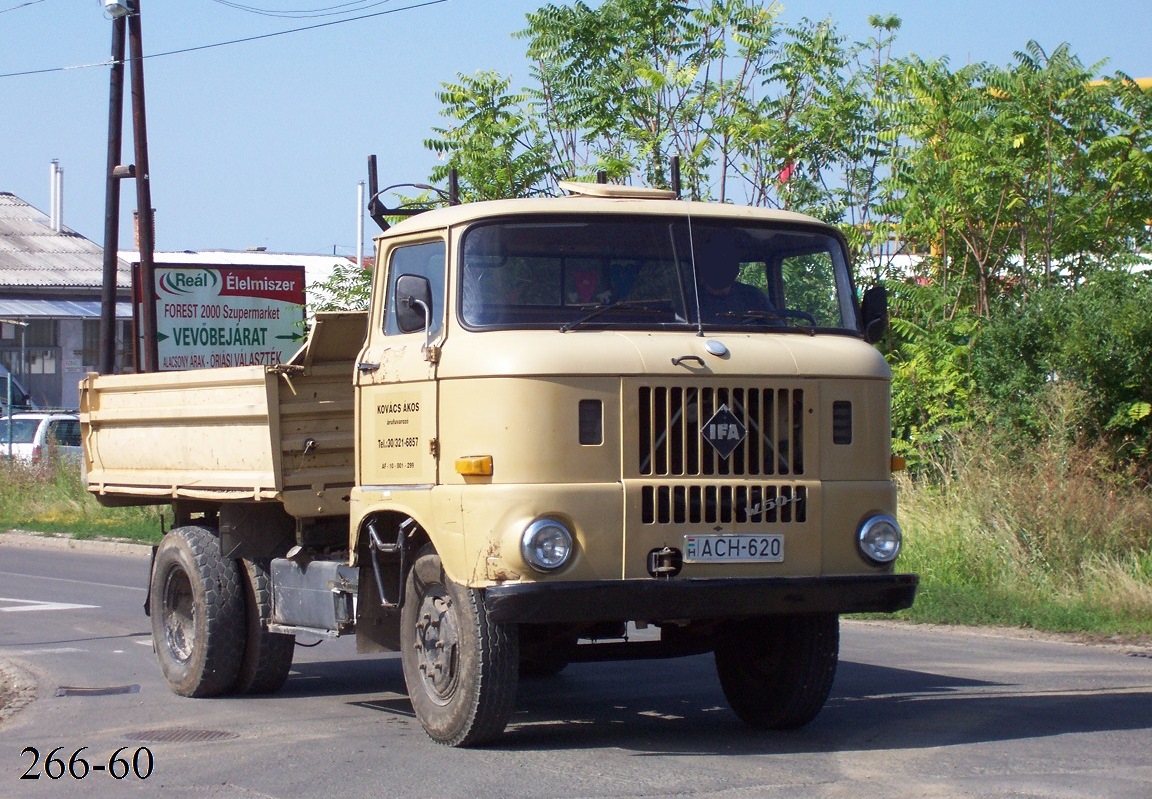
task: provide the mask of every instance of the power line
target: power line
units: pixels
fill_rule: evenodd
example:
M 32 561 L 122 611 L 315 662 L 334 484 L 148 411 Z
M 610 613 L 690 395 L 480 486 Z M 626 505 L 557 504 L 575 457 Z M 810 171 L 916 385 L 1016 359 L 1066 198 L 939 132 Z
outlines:
M 337 20 L 281 31 L 210 44 L 145 55 L 144 59 L 158 58 L 271 38 L 289 34 L 313 30 L 417 9 L 444 3 L 449 0 L 428 0 L 413 5 Z M 0 73 L 0 79 L 6 78 L 67 71 L 113 65 L 111 59 L 101 62 L 79 65 L 6 73 Z
M 28 0 L 28 1 L 15 6 L 3 9 L 0 9 L 0 14 L 25 8 L 45 1 L 43 0 Z
M 225 0 L 211 0 L 221 5 L 254 14 L 271 17 L 300 19 L 305 18 L 312 18 L 352 13 L 385 4 L 392 0 L 356 0 L 325 7 L 313 9 L 280 10 L 259 8 Z

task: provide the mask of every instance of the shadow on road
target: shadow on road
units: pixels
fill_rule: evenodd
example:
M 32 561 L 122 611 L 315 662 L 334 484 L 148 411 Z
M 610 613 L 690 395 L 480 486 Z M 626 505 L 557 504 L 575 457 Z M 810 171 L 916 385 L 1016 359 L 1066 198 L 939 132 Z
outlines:
M 759 732 L 746 726 L 729 710 L 708 655 L 675 660 L 574 664 L 556 677 L 521 680 L 517 707 L 505 735 L 493 748 L 511 750 L 539 750 L 617 747 L 645 755 L 788 753 L 917 749 L 1091 732 L 1152 729 L 1152 690 L 1147 687 L 1041 692 L 1017 685 L 977 681 L 937 674 L 842 661 L 830 700 L 818 719 L 801 731 Z M 397 657 L 301 663 L 277 697 L 331 695 L 360 697 L 347 703 L 361 711 L 413 718 Z

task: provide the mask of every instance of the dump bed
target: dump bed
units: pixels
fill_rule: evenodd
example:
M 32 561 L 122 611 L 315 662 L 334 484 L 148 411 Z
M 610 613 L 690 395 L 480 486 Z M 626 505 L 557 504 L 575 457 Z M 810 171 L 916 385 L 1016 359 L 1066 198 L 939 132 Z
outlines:
M 104 504 L 166 504 L 174 500 L 279 501 L 295 517 L 334 516 L 348 514 L 346 498 L 354 480 L 354 418 L 353 363 L 365 336 L 366 313 L 318 313 L 304 347 L 286 365 L 248 366 L 143 374 L 89 376 L 81 383 L 80 410 L 88 489 Z

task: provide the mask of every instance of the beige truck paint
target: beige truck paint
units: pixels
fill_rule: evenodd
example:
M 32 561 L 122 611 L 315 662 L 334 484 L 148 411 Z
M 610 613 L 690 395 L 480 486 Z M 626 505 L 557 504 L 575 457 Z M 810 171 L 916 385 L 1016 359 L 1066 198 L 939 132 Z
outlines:
M 302 350 L 284 367 L 246 366 L 163 373 L 89 376 L 81 383 L 81 415 L 89 490 L 107 504 L 193 500 L 211 502 L 278 502 L 297 517 L 341 516 L 347 513 L 347 495 L 353 480 L 353 396 L 348 378 L 366 326 L 363 313 L 319 315 Z

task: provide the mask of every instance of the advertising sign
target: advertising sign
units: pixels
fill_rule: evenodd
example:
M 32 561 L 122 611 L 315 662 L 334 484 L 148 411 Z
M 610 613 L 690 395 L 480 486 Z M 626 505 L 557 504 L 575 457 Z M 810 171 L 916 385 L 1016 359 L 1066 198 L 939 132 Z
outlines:
M 185 265 L 155 264 L 159 366 L 161 371 L 260 364 L 269 365 L 285 362 L 299 348 L 304 336 L 305 271 L 303 266 L 262 267 L 236 265 Z

